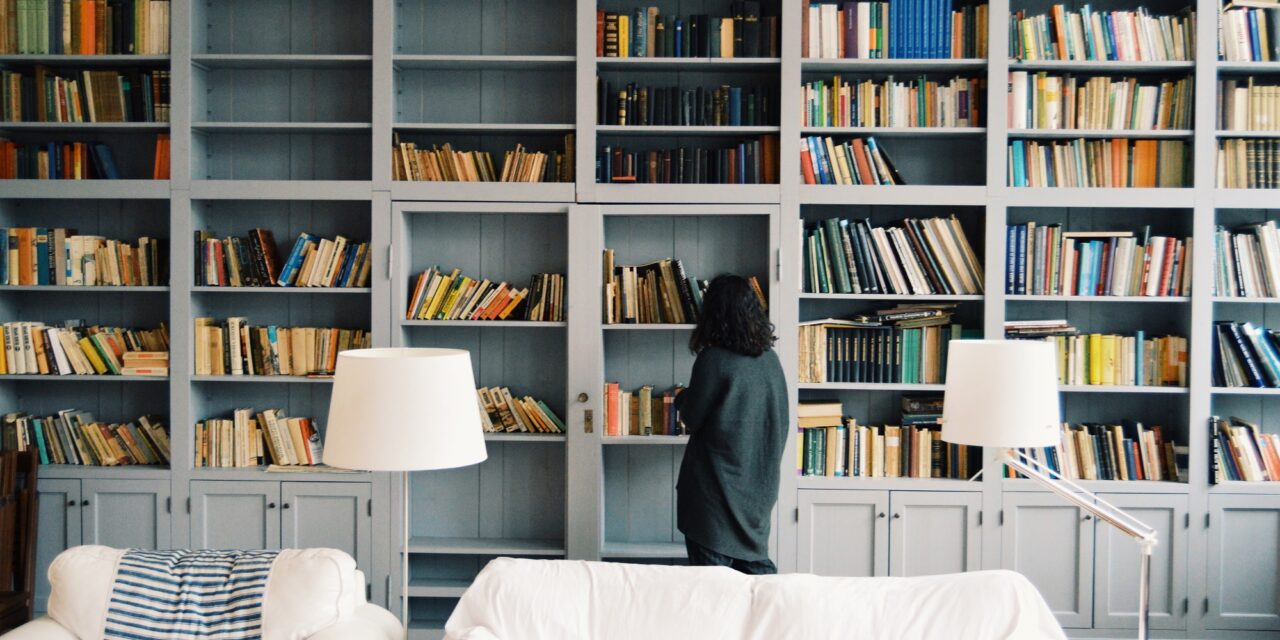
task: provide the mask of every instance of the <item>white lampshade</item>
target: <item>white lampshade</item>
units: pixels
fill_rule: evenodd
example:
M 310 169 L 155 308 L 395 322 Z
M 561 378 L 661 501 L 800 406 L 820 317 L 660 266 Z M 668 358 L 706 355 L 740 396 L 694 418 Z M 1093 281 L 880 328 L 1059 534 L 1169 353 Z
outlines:
M 487 458 L 470 356 L 464 349 L 381 348 L 344 351 L 338 354 L 324 447 L 324 463 L 335 467 L 373 471 L 411 471 L 454 468 L 479 463 Z
M 989 340 L 958 340 L 949 342 L 941 439 L 958 444 L 1006 448 L 1051 446 L 1059 442 L 1059 402 L 1056 355 L 1053 345 L 1045 341 Z

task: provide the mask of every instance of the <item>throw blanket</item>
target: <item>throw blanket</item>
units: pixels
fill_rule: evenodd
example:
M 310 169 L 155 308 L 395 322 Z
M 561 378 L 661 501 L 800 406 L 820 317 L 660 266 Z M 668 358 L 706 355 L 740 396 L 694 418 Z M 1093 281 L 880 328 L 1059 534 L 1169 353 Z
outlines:
M 107 613 L 105 640 L 143 640 L 189 638 L 232 640 L 258 638 L 262 636 L 262 601 L 271 567 L 279 551 L 190 551 L 186 550 L 154 551 L 128 550 L 120 560 Z

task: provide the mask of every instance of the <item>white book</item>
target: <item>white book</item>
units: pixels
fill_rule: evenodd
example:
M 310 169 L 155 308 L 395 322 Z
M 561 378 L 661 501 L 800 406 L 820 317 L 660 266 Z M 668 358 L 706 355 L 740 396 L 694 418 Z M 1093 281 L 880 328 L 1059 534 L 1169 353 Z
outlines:
M 870 46 L 867 26 L 870 22 L 870 3 L 860 2 L 857 5 L 857 22 L 859 29 L 857 58 L 864 59 L 870 58 Z
M 1027 129 L 1027 110 L 1028 96 L 1027 92 L 1028 82 L 1028 73 L 1024 71 L 1012 71 L 1010 75 L 1010 90 L 1012 97 L 1012 104 L 1009 115 L 1009 124 L 1012 129 Z

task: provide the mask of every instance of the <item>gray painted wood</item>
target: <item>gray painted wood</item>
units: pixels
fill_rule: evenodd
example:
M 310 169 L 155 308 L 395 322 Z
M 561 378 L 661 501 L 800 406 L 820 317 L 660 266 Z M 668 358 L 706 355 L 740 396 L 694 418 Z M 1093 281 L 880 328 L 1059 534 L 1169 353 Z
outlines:
M 279 482 L 265 481 L 234 482 L 220 481 L 192 481 L 191 486 L 191 513 L 192 541 L 196 548 L 223 549 L 277 549 L 281 547 L 281 487 Z
M 847 491 L 799 490 L 798 554 L 797 571 L 832 576 L 868 577 L 889 575 L 889 491 Z
M 96 544 L 119 548 L 165 549 L 170 546 L 169 508 L 170 486 L 167 481 L 130 481 L 107 479 L 82 481 L 82 531 L 81 540 L 83 544 Z
M 1208 629 L 1236 629 L 1262 631 L 1280 631 L 1280 548 L 1269 542 L 1280 539 L 1280 496 L 1210 495 L 1208 502 L 1209 531 L 1207 591 L 1208 607 L 1204 626 Z
M 1156 529 L 1159 542 L 1151 559 L 1150 626 L 1154 629 L 1186 629 L 1187 568 L 1187 533 L 1189 525 L 1186 496 L 1165 496 L 1101 494 L 1101 498 L 1123 509 L 1146 524 Z M 1095 535 L 1096 551 L 1094 607 L 1096 628 L 1115 629 L 1137 629 L 1137 620 L 1140 558 L 1140 547 L 1131 539 L 1104 522 L 1097 522 Z
M 354 558 L 358 566 L 372 585 L 372 541 L 371 486 L 367 483 L 281 482 L 280 526 L 281 546 L 288 548 L 332 548 L 344 551 Z
M 38 533 L 36 549 L 36 580 L 34 609 L 38 612 L 46 612 L 51 588 L 48 579 L 48 567 L 59 552 L 81 543 L 81 482 L 77 480 L 53 479 L 41 479 L 38 483 Z
M 1064 502 L 1055 495 L 1038 493 L 1004 493 L 1003 500 L 1002 568 L 1014 570 L 1023 574 L 1035 585 L 1063 627 L 1072 628 L 1090 628 L 1093 623 L 1093 571 L 1094 529 L 1092 519 L 1086 520 L 1079 509 Z
M 977 512 L 981 504 L 981 492 L 936 492 L 894 491 L 890 494 L 890 551 L 889 574 L 898 577 L 907 577 L 971 571 L 981 566 L 981 531 Z

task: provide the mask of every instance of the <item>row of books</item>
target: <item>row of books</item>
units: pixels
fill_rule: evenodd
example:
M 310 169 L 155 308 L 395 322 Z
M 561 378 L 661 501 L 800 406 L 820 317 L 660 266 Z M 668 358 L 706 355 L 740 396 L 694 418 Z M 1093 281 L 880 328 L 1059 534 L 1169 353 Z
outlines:
M 1224 320 L 1214 322 L 1215 345 L 1214 356 L 1214 386 L 1225 387 L 1280 388 L 1280 332 L 1251 322 L 1236 322 Z
M 165 283 L 165 257 L 158 238 L 142 237 L 134 244 L 93 235 L 77 235 L 75 230 L 66 228 L 0 227 L 0 280 L 0 284 L 15 286 L 157 286 Z
M 165 55 L 169 53 L 170 13 L 170 0 L 0 0 L 0 25 L 8 25 L 0 30 L 0 54 L 71 55 Z
M 106 144 L 94 142 L 70 142 L 22 143 L 0 138 L 0 179 L 121 179 L 120 173 L 111 150 Z
M 252 286 L 311 287 L 347 288 L 367 286 L 371 267 L 371 259 L 368 242 L 354 242 L 340 235 L 331 240 L 305 232 L 300 234 L 286 259 L 280 260 L 272 232 L 268 229 L 254 228 L 244 237 L 215 238 L 212 231 L 195 231 L 196 284 L 204 286 L 235 287 Z
M 701 312 L 703 297 L 709 282 L 688 275 L 681 260 L 668 258 L 644 265 L 632 266 L 616 265 L 614 249 L 605 249 L 603 257 L 604 289 L 604 324 L 692 324 L 697 322 Z M 767 297 L 757 277 L 753 275 L 747 278 L 762 308 L 768 310 Z
M 392 151 L 393 179 L 405 181 L 484 182 L 573 182 L 574 134 L 566 134 L 563 151 L 540 152 L 528 150 L 523 144 L 517 144 L 515 150 L 505 151 L 500 172 L 495 166 L 492 155 L 486 151 L 455 151 L 449 143 L 440 146 L 432 145 L 431 150 L 419 149 L 414 142 L 401 142 L 397 133 Z
M 1067 10 L 1062 4 L 1054 4 L 1050 14 L 1030 15 L 1020 9 L 1010 18 L 1009 55 L 1012 59 L 1027 61 L 1050 60 L 1136 61 L 1192 61 L 1195 56 L 1196 30 L 1196 11 L 1188 9 L 1174 15 L 1154 16 L 1145 7 L 1127 11 L 1096 11 L 1088 4 L 1082 5 L 1079 12 Z
M 952 78 L 944 83 L 921 76 L 904 82 L 897 81 L 893 76 L 880 80 L 864 79 L 851 84 L 836 75 L 831 81 L 819 80 L 803 83 L 802 127 L 980 127 L 985 125 L 986 81 L 982 78 Z
M 166 327 L 162 324 L 157 329 L 132 329 L 103 326 L 84 327 L 79 321 L 68 321 L 60 327 L 32 321 L 15 321 L 0 324 L 0 340 L 3 344 L 3 355 L 0 359 L 0 374 L 55 375 L 167 375 L 169 338 Z M 162 362 L 164 371 L 155 371 L 156 365 Z
M 478 387 L 477 398 L 481 411 L 482 427 L 485 432 L 501 433 L 506 432 L 537 433 L 562 433 L 566 431 L 564 423 L 547 404 L 528 395 L 523 396 L 513 395 L 508 387 Z
M 135 421 L 124 423 L 109 423 L 96 420 L 91 413 L 68 408 L 50 416 L 35 416 L 20 412 L 6 414 L 0 424 L 0 451 L 37 451 L 40 464 L 96 466 L 139 465 L 167 465 L 170 460 L 170 441 L 162 423 L 154 416 L 142 416 Z
M 799 328 L 799 383 L 873 383 L 940 384 L 944 382 L 947 352 L 950 340 L 974 337 L 975 332 L 950 321 L 956 305 L 912 304 L 877 311 L 847 319 L 829 319 L 801 322 Z
M 1191 129 L 1193 125 L 1194 83 L 1190 78 L 1146 84 L 1134 77 L 1115 79 L 1097 76 L 1082 81 L 1073 75 L 1059 76 L 1044 72 L 1010 71 L 1010 86 L 1009 127 L 1017 129 L 1101 129 L 1148 130 Z
M 1061 224 L 1040 225 L 1031 222 L 1007 226 L 1005 293 L 1015 295 L 1111 296 L 1190 296 L 1192 237 L 1151 236 L 1149 226 L 1145 227 L 1140 238 L 1132 231 L 1064 231 Z
M 778 184 L 778 136 L 765 135 L 725 147 L 715 148 L 683 146 L 669 149 L 631 150 L 619 145 L 605 145 L 597 158 L 597 183 L 695 184 Z
M 684 390 L 679 385 L 658 393 L 652 385 L 644 385 L 634 391 L 621 390 L 618 382 L 607 382 L 604 387 L 605 423 L 605 437 L 667 435 L 686 435 L 686 428 L 674 403 L 677 396 Z
M 861 294 L 865 293 L 973 295 L 982 293 L 983 269 L 957 218 L 953 215 L 949 218 L 903 219 L 900 227 L 872 226 L 870 219 L 856 220 L 828 218 L 805 231 L 804 259 L 805 271 L 804 292 L 809 293 Z
M 1280 233 L 1274 220 L 1262 223 L 1249 225 L 1231 231 L 1219 225 L 1215 232 L 1215 272 L 1214 295 L 1224 297 L 1259 298 L 1280 297 Z
M 283 409 L 269 409 L 258 413 L 251 408 L 234 409 L 232 419 L 213 418 L 197 422 L 194 427 L 194 467 L 199 468 L 219 468 L 252 467 L 269 464 L 282 465 L 319 465 L 323 459 L 323 443 L 313 419 L 302 417 L 285 417 Z
M 108 70 L 75 72 L 67 76 L 56 74 L 43 65 L 36 65 L 32 74 L 26 75 L 16 71 L 0 71 L 0 119 L 10 122 L 49 122 L 70 123 L 93 122 L 169 122 L 169 71 L 135 70 L 120 72 Z
M 1274 8 L 1244 7 L 1236 6 L 1222 12 L 1218 24 L 1219 59 L 1234 62 L 1260 62 L 1280 60 L 1280 13 Z
M 806 58 L 896 58 L 919 59 L 942 58 L 987 58 L 988 4 L 971 5 L 949 0 L 892 0 L 884 2 L 822 2 L 803 0 L 801 51 Z
M 1218 141 L 1216 172 L 1216 187 L 1223 188 L 1273 189 L 1280 186 L 1280 140 L 1272 139 L 1223 139 Z
M 1007 152 L 1009 186 L 1017 187 L 1146 187 L 1182 187 L 1187 185 L 1190 165 L 1187 161 L 1187 144 L 1184 140 L 1077 139 L 1062 141 L 1011 140 Z
M 245 317 L 230 317 L 219 324 L 209 317 L 194 318 L 195 348 L 195 375 L 299 376 L 332 376 L 338 352 L 349 349 L 368 348 L 371 342 L 371 332 L 359 329 L 264 326 L 251 326 Z
M 1280 435 L 1261 431 L 1257 424 L 1233 416 L 1225 419 L 1213 415 L 1210 419 L 1210 435 L 1212 444 L 1213 482 L 1242 481 L 1254 482 L 1271 481 L 1280 481 Z
M 836 144 L 830 137 L 802 137 L 800 148 L 800 163 L 804 184 L 873 185 L 902 185 L 906 183 L 887 155 L 877 143 L 873 135 Z
M 1042 339 L 1054 345 L 1057 352 L 1059 385 L 1147 386 L 1187 387 L 1188 340 L 1184 337 L 1170 336 L 1147 338 L 1143 330 L 1129 336 L 1097 333 L 1082 335 L 1065 320 L 1036 320 L 1032 321 L 1005 321 L 1005 336 L 1011 339 Z
M 1217 86 L 1217 129 L 1231 131 L 1280 131 L 1280 85 L 1256 84 L 1253 75 L 1243 79 L 1220 79 Z
M 1097 423 L 1061 424 L 1061 443 L 1051 447 L 1023 449 L 1035 462 L 1070 480 L 1159 481 L 1182 482 L 1178 466 L 1175 441 L 1164 439 L 1163 430 L 1158 424 L 1146 428 L 1141 422 L 1125 419 L 1118 425 Z M 1006 477 L 1017 477 L 1016 472 L 1006 467 Z
M 664 57 L 747 58 L 780 56 L 778 16 L 761 15 L 761 2 L 754 0 L 741 1 L 735 0 L 730 3 L 730 15 L 691 14 L 683 16 L 662 14 L 657 6 L 638 7 L 631 11 L 618 13 L 596 10 L 596 57 Z
M 765 87 L 740 87 L 721 85 L 713 89 L 695 88 L 639 86 L 634 82 L 615 88 L 610 81 L 599 78 L 597 84 L 598 105 L 597 122 L 603 125 L 630 126 L 764 126 L 777 123 L 776 108 L 776 97 Z
M 447 274 L 434 265 L 419 275 L 408 302 L 405 320 L 463 320 L 478 321 L 516 319 L 528 321 L 565 321 L 566 280 L 563 274 L 538 273 L 532 276 L 528 287 L 521 289 L 504 281 L 498 282 L 465 276 L 456 268 Z

